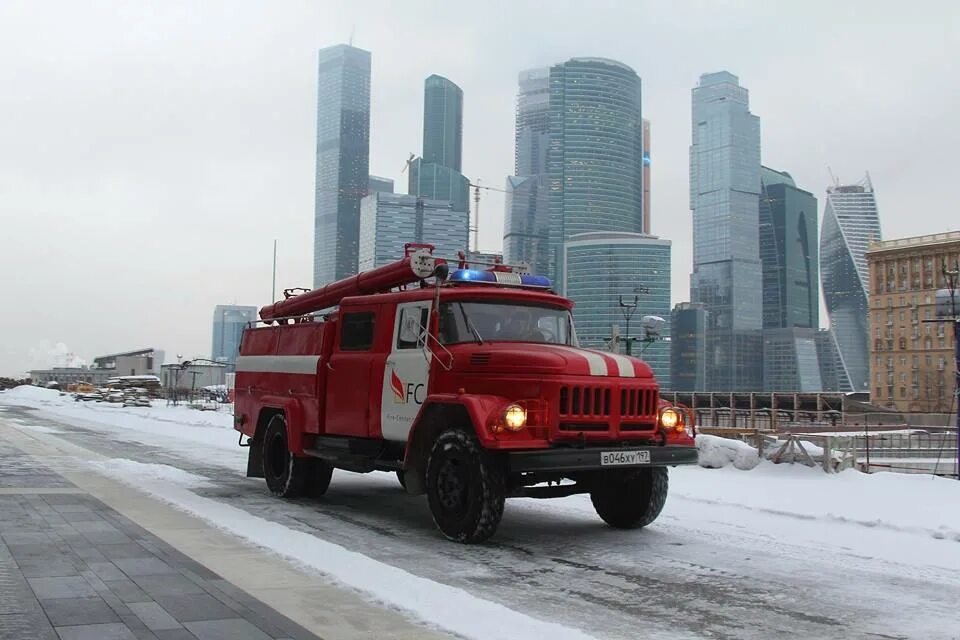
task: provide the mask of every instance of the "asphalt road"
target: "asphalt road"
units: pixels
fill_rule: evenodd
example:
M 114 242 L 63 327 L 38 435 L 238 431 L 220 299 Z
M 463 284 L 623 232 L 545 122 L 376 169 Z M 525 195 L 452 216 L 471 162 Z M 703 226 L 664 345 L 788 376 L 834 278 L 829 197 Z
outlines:
M 240 457 L 211 454 L 209 464 L 167 449 L 118 438 L 116 432 L 107 433 L 39 416 L 30 410 L 7 407 L 0 416 L 63 431 L 55 436 L 108 456 L 169 465 L 209 478 L 213 485 L 193 491 L 430 579 L 455 586 L 536 617 L 575 627 L 599 638 L 960 638 L 959 614 L 960 580 L 945 568 L 918 566 L 870 557 L 835 545 L 786 542 L 774 532 L 790 529 L 797 516 L 773 513 L 751 514 L 748 524 L 739 522 L 731 508 L 708 504 L 668 506 L 657 523 L 642 531 L 624 532 L 605 527 L 582 495 L 555 501 L 510 500 L 500 529 L 489 544 L 467 547 L 444 541 L 434 528 L 424 497 L 407 497 L 392 474 L 355 475 L 337 470 L 327 495 L 320 500 L 283 501 L 269 495 L 262 480 L 244 478 Z M 960 546 L 947 541 L 946 552 L 960 553 Z M 695 506 L 697 518 L 686 516 Z

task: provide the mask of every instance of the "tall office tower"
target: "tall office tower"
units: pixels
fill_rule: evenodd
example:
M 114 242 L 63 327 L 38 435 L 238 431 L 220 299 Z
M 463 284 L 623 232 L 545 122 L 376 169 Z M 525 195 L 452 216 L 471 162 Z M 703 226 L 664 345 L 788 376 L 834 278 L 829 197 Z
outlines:
M 432 75 L 426 79 L 424 91 L 423 155 L 413 160 L 408 166 L 408 194 L 428 200 L 442 200 L 450 202 L 453 211 L 459 213 L 469 213 L 469 181 L 461 172 L 463 93 L 458 86 L 445 78 Z M 469 230 L 469 216 L 467 216 L 462 236 L 467 237 Z M 465 245 L 459 248 L 466 251 L 469 247 Z
M 562 284 L 569 297 L 576 302 L 573 314 L 580 344 L 586 347 L 603 348 L 611 342 L 613 326 L 618 325 L 622 351 L 626 339 L 633 337 L 632 354 L 642 358 L 651 366 L 662 389 L 671 390 L 670 343 L 663 338 L 670 338 L 670 289 L 671 241 L 638 233 L 598 232 L 573 235 L 564 245 L 564 263 L 566 267 Z M 641 322 L 644 315 L 660 316 L 665 322 L 657 341 L 636 342 L 645 338 Z M 628 328 L 620 302 L 630 305 L 636 299 L 638 305 Z
M 393 179 L 370 175 L 368 179 L 368 188 L 367 195 L 379 192 L 388 193 L 394 193 L 394 183 Z
M 706 358 L 705 353 L 706 311 L 702 303 L 681 302 L 674 306 L 671 315 L 671 383 L 674 391 L 702 391 L 706 390 L 705 373 Z
M 838 373 L 841 387 L 848 385 L 852 391 L 869 391 L 869 366 L 868 269 L 865 255 L 870 242 L 882 239 L 877 206 L 871 181 L 868 174 L 861 183 L 848 185 L 835 184 L 827 188 L 827 198 L 820 240 L 820 275 L 832 335 L 840 357 L 841 369 Z
M 646 119 L 642 119 L 642 126 L 643 175 L 643 233 L 651 234 L 650 195 L 651 186 L 650 153 L 650 121 Z
M 698 86 L 692 90 L 692 145 L 690 149 L 690 203 L 693 219 L 693 273 L 691 277 L 691 301 L 705 304 L 707 312 L 706 347 L 706 391 L 757 391 L 762 385 L 761 341 L 762 315 L 762 271 L 759 249 L 760 119 L 750 112 L 748 91 L 739 85 L 737 77 L 723 71 L 702 75 Z
M 314 260 L 314 288 L 357 273 L 358 257 L 360 200 L 366 195 L 368 188 L 371 53 L 345 44 L 319 50 L 318 81 Z
M 247 324 L 257 319 L 258 308 L 254 306 L 216 305 L 213 316 L 211 359 L 220 362 L 233 366 L 239 353 L 240 343 L 243 331 Z
M 458 86 L 449 80 L 437 75 L 431 75 L 425 80 L 424 102 L 423 161 L 450 168 L 456 171 L 461 171 L 462 141 L 463 92 Z
M 519 87 L 515 119 L 515 160 L 514 175 L 507 178 L 503 243 L 505 261 L 510 264 L 528 262 L 534 273 L 547 274 L 549 270 L 549 204 L 547 187 L 547 155 L 550 127 L 550 107 L 549 68 L 522 71 L 518 78 Z
M 555 282 L 562 283 L 568 274 L 563 263 L 564 243 L 575 235 L 594 232 L 643 233 L 643 169 L 641 91 L 641 78 L 629 67 L 616 61 L 600 58 L 574 58 L 550 68 L 549 84 L 550 129 L 547 163 L 549 197 L 551 269 Z
M 469 180 L 459 172 L 451 168 L 433 163 L 424 162 L 422 158 L 417 158 L 410 163 L 408 170 L 409 178 L 407 192 L 411 195 L 434 200 L 445 200 L 450 202 L 454 211 L 461 212 L 469 212 Z
M 409 195 L 378 192 L 363 198 L 361 205 L 359 269 L 364 271 L 382 266 L 404 257 L 404 244 L 412 242 L 434 244 L 434 255 L 455 260 L 458 251 L 465 250 L 467 239 L 467 211 L 452 211 L 449 200 L 431 200 Z
M 791 175 L 762 166 L 759 212 L 760 254 L 763 270 L 763 327 L 769 328 L 803 327 L 816 329 L 819 325 L 819 293 L 817 227 L 817 200 L 810 192 L 797 188 Z

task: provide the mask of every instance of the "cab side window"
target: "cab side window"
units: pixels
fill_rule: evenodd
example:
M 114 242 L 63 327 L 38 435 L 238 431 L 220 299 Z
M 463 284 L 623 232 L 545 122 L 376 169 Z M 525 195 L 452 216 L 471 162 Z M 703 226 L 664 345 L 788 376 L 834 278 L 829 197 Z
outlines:
M 372 348 L 374 334 L 375 314 L 371 312 L 356 312 L 354 313 L 345 313 L 341 320 L 341 332 L 339 348 L 342 351 L 368 351 Z
M 424 335 L 426 331 L 429 315 L 429 309 L 425 307 L 419 309 L 407 308 L 403 310 L 400 320 L 401 325 L 397 337 L 396 349 L 411 349 L 422 348 L 424 343 Z M 404 323 L 409 323 L 413 326 L 404 327 Z

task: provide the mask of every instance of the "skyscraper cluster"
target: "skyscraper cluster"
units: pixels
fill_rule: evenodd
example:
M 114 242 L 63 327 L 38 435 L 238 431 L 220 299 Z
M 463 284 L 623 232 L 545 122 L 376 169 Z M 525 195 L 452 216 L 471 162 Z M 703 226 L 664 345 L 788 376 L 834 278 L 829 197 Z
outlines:
M 643 118 L 641 78 L 627 64 L 603 58 L 581 57 L 519 74 L 515 116 L 514 171 L 505 181 L 504 262 L 529 264 L 533 271 L 551 276 L 555 289 L 576 301 L 574 316 L 582 346 L 631 350 L 651 363 L 664 389 L 716 391 L 789 391 L 860 390 L 868 384 L 865 250 L 880 235 L 871 184 L 830 186 L 822 236 L 818 239 L 817 198 L 797 185 L 789 172 L 761 166 L 760 119 L 750 111 L 749 92 L 727 71 L 703 74 L 692 92 L 689 198 L 693 224 L 693 264 L 689 301 L 670 308 L 670 241 L 651 235 L 650 122 Z M 370 53 L 343 44 L 319 51 L 314 286 L 396 260 L 406 242 L 431 243 L 446 258 L 469 248 L 469 180 L 462 174 L 463 90 L 447 78 L 432 74 L 424 82 L 423 149 L 407 162 L 407 194 L 395 194 L 392 180 L 369 176 Z M 819 329 L 819 287 L 821 274 L 831 331 Z M 643 333 L 644 315 L 659 316 L 666 321 L 658 336 Z
M 694 232 L 694 266 L 691 281 L 691 305 L 679 305 L 674 311 L 674 324 L 686 328 L 673 347 L 675 389 L 693 391 L 844 391 L 865 389 L 868 372 L 865 252 L 869 241 L 879 239 L 879 225 L 871 187 L 829 187 L 823 234 L 817 243 L 817 198 L 797 186 L 790 173 L 760 165 L 760 119 L 749 111 L 749 94 L 734 75 L 725 72 L 704 74 L 692 93 L 692 143 L 690 151 L 690 200 Z M 819 330 L 819 286 L 822 278 L 831 331 Z M 703 336 L 688 333 L 703 326 Z M 695 369 L 695 376 L 679 369 Z
M 649 123 L 642 118 L 642 81 L 635 71 L 623 63 L 603 58 L 585 57 L 519 73 L 515 133 L 515 175 L 507 177 L 503 256 L 508 263 L 528 262 L 534 270 L 551 275 L 555 288 L 575 301 L 574 317 L 581 345 L 598 348 L 624 348 L 640 335 L 642 315 L 657 315 L 669 321 L 670 299 L 670 241 L 650 236 L 649 181 Z M 637 348 L 653 367 L 662 386 L 669 389 L 669 345 L 663 341 L 650 341 Z M 636 300 L 638 312 L 631 325 L 620 303 L 631 304 Z M 659 337 L 669 337 L 669 322 Z
M 426 78 L 424 86 L 423 154 L 408 163 L 408 194 L 395 194 L 393 180 L 369 175 L 370 72 L 371 53 L 348 45 L 336 45 L 319 51 L 318 82 L 314 265 L 314 288 L 402 257 L 405 242 L 434 244 L 438 255 L 450 257 L 467 248 L 469 227 L 468 180 L 461 174 L 463 115 L 463 92 L 456 84 L 436 74 Z

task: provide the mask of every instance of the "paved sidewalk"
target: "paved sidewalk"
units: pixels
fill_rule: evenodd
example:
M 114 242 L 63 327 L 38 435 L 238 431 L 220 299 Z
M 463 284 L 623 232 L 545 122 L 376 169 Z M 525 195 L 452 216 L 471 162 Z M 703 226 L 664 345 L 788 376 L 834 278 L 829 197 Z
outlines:
M 31 457 L 0 439 L 0 639 L 122 640 L 131 639 L 186 640 L 224 640 L 313 639 L 317 637 L 163 542 Z

